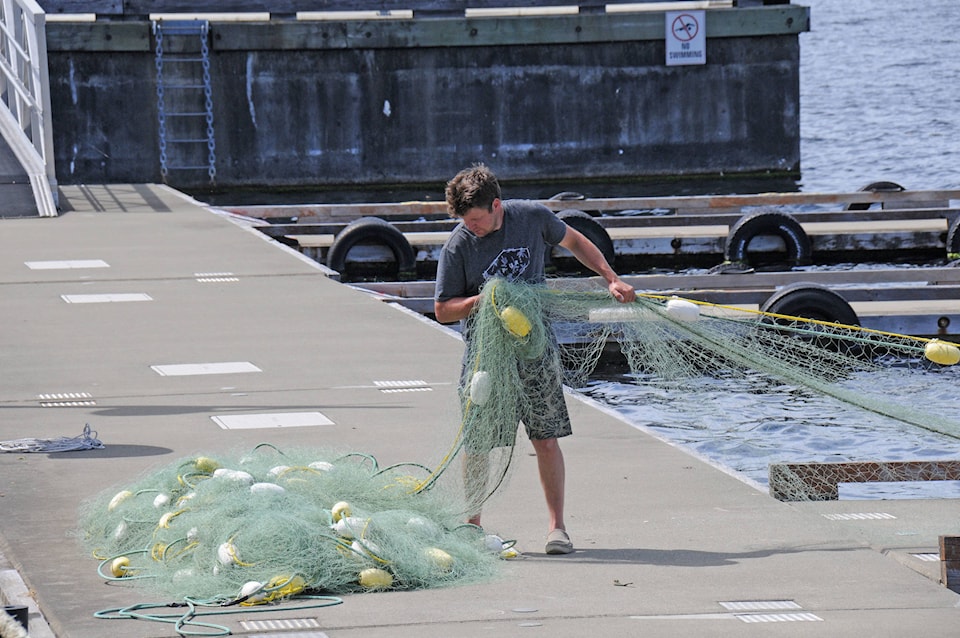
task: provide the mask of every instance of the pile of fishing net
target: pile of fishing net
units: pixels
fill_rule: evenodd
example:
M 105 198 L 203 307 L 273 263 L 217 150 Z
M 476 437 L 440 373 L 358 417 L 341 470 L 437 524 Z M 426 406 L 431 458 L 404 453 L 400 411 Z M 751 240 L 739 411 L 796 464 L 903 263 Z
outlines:
M 514 430 L 510 428 L 528 404 L 543 404 L 548 411 L 554 401 L 549 395 L 537 396 L 538 391 L 549 392 L 550 383 L 536 384 L 554 374 L 550 349 L 557 348 L 565 383 L 574 388 L 584 387 L 604 353 L 619 352 L 635 384 L 658 389 L 680 408 L 689 389 L 705 383 L 749 378 L 755 386 L 758 375 L 770 380 L 771 387 L 790 386 L 948 437 L 960 438 L 960 422 L 953 410 L 945 408 L 944 399 L 956 395 L 955 375 L 942 373 L 960 360 L 960 348 L 949 342 L 874 331 L 853 326 L 652 294 L 640 294 L 635 303 L 619 304 L 605 291 L 597 291 L 595 280 L 576 280 L 583 289 L 547 287 L 493 280 L 483 288 L 481 302 L 472 318 L 464 391 L 466 399 L 458 445 L 487 453 L 476 474 L 484 484 L 472 497 L 474 508 L 494 494 L 505 478 L 512 459 Z M 692 412 L 711 410 L 709 405 L 682 406 Z
M 440 490 L 418 491 L 411 471 L 422 474 L 425 468 L 413 465 L 380 469 L 372 456 L 359 454 L 334 454 L 316 449 L 280 450 L 265 443 L 248 454 L 197 456 L 149 473 L 118 492 L 111 490 L 82 505 L 81 522 L 84 544 L 100 561 L 100 574 L 108 579 L 136 581 L 148 588 L 170 597 L 228 601 L 246 605 L 268 602 L 307 592 L 340 593 L 369 590 L 426 588 L 480 581 L 494 575 L 499 557 L 509 557 L 510 544 L 463 523 L 463 502 Z

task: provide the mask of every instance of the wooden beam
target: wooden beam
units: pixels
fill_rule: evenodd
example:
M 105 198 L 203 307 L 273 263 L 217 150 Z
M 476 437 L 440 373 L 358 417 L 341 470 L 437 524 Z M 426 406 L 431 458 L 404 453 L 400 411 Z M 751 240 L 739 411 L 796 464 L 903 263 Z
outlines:
M 839 483 L 890 482 L 945 480 L 960 480 L 960 460 L 945 460 L 941 461 L 897 461 L 778 463 L 769 465 L 769 488 L 771 496 L 783 501 L 811 501 L 834 500 L 839 499 L 838 488 Z
M 397 11 L 410 10 L 434 14 L 457 12 L 462 16 L 466 8 L 477 9 L 528 8 L 535 7 L 580 6 L 589 11 L 608 5 L 637 4 L 634 0 L 590 0 L 567 2 L 552 0 L 472 0 L 468 3 L 464 0 L 39 0 L 39 4 L 47 13 L 76 14 L 94 13 L 108 16 L 129 15 L 144 15 L 151 13 L 270 13 L 291 15 L 300 12 L 346 11 L 352 12 L 367 11 Z M 644 0 L 650 4 L 666 2 L 671 0 Z

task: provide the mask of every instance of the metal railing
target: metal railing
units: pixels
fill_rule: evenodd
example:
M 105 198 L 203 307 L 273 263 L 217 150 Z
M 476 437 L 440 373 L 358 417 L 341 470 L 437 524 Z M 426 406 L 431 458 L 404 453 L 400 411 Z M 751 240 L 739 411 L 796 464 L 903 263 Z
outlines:
M 0 133 L 8 143 L 29 177 L 39 215 L 50 217 L 57 215 L 56 191 L 50 98 L 45 29 L 45 12 L 34 0 L 0 0 Z

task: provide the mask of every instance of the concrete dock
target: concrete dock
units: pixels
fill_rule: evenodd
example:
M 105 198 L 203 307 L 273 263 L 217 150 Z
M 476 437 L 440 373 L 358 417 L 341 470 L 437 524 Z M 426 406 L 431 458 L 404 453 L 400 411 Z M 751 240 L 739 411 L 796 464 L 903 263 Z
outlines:
M 0 441 L 79 435 L 88 423 L 105 449 L 52 453 L 0 453 L 0 591 L 5 605 L 28 605 L 31 638 L 175 637 L 169 623 L 94 618 L 96 611 L 154 601 L 132 584 L 104 582 L 76 540 L 80 502 L 188 455 L 257 445 L 337 447 L 365 451 L 384 464 L 403 462 L 435 463 L 443 454 L 457 411 L 455 385 L 463 345 L 452 331 L 330 279 L 317 263 L 162 185 L 63 186 L 61 217 L 0 219 Z M 563 443 L 567 464 L 567 525 L 578 551 L 566 557 L 543 554 L 546 518 L 531 445 L 522 439 L 510 481 L 486 508 L 483 525 L 490 531 L 516 540 L 523 557 L 503 562 L 501 576 L 489 583 L 422 591 L 350 594 L 338 606 L 302 612 L 278 607 L 207 619 L 239 635 L 299 638 L 541 636 L 708 636 L 960 636 L 960 596 L 940 583 L 938 537 L 960 533 L 960 502 L 941 499 L 788 503 L 570 393 L 568 398 L 575 434 Z M 186 375 L 159 375 L 156 366 L 244 362 L 260 371 Z M 264 415 L 261 428 L 220 426 L 236 415 Z M 289 415 L 322 415 L 331 423 L 306 426 Z M 407 384 L 419 391 L 384 392 Z

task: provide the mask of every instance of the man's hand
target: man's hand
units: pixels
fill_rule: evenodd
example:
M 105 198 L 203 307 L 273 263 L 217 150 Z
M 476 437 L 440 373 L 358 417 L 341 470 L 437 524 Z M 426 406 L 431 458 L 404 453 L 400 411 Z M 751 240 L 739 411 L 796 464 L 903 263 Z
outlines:
M 614 298 L 621 303 L 633 303 L 636 299 L 636 294 L 634 288 L 630 285 L 618 278 L 608 285 L 608 289 Z

